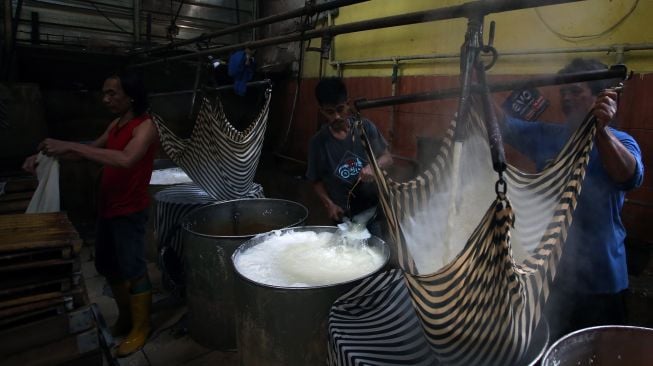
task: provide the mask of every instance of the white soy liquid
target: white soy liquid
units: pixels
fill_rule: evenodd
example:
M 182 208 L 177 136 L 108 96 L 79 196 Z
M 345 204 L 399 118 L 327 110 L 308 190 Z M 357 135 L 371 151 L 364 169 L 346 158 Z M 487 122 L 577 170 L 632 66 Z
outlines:
M 305 287 L 320 286 L 339 283 L 359 278 L 376 270 L 382 266 L 385 258 L 380 251 L 359 241 L 345 243 L 334 240 L 334 234 L 329 232 L 316 233 L 311 231 L 301 232 L 274 233 L 269 235 L 267 240 L 239 254 L 235 259 L 235 266 L 242 275 L 256 282 L 274 286 L 289 287 Z
M 174 184 L 189 183 L 193 181 L 190 178 L 181 168 L 170 168 L 166 169 L 153 170 L 150 182 L 151 185 L 170 185 Z

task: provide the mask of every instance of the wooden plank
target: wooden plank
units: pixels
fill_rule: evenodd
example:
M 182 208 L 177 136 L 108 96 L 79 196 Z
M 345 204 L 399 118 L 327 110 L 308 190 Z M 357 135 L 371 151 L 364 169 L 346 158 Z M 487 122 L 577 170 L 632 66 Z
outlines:
M 61 298 L 67 295 L 61 292 L 47 292 L 49 293 L 35 294 L 29 295 L 7 300 L 1 301 L 0 304 L 0 310 L 13 307 L 19 307 L 27 304 L 54 299 Z
M 21 307 L 17 307 L 5 309 L 0 310 L 0 319 L 2 319 L 4 324 L 11 322 L 15 319 L 19 318 L 18 315 L 28 314 L 41 310 L 57 308 L 61 305 L 64 305 L 68 302 L 72 303 L 72 299 L 55 298 L 25 305 Z
M 64 314 L 67 312 L 65 303 L 63 304 L 58 304 L 51 306 L 33 310 L 25 313 L 17 314 L 11 317 L 7 318 L 0 318 L 0 329 L 10 329 L 17 326 L 44 319 L 60 314 Z
M 0 279 L 0 291 L 10 291 L 13 289 L 25 286 L 37 285 L 49 280 L 65 282 L 63 281 L 69 281 L 70 284 L 75 285 L 79 284 L 81 273 L 77 272 L 70 273 L 66 268 L 58 267 L 48 268 L 45 277 L 43 273 L 38 273 L 41 271 L 26 271 L 22 273 L 11 273 L 11 275 L 1 276 Z
M 0 267 L 0 272 L 8 272 L 29 269 L 43 268 L 48 267 L 68 265 L 72 265 L 71 272 L 79 271 L 79 264 L 76 260 L 72 259 L 53 259 L 47 260 L 37 261 L 12 265 Z
M 44 288 L 55 288 L 62 292 L 68 291 L 71 289 L 73 281 L 71 277 L 62 277 L 44 281 L 38 280 L 21 284 L 20 283 L 12 287 L 0 288 L 0 297 L 5 297 L 17 294 L 23 293 L 27 293 L 37 291 Z
M 30 242 L 12 242 L 0 244 L 0 253 L 14 252 L 24 250 L 30 250 L 47 248 L 68 247 L 72 247 L 74 253 L 78 254 L 81 250 L 83 241 L 76 236 L 71 238 L 43 240 Z
M 24 200 L 31 200 L 31 198 L 33 194 L 33 192 L 19 192 L 17 193 L 12 193 L 1 195 L 0 196 L 0 203 L 11 201 Z
M 67 313 L 60 314 L 44 319 L 17 326 L 6 330 L 0 331 L 0 358 L 16 353 L 28 350 L 32 348 L 50 343 L 69 335 L 81 332 L 95 326 L 93 315 L 89 307 L 86 307 Z
M 51 213 L 42 213 L 26 214 L 4 215 L 0 216 L 0 227 L 4 227 L 6 225 L 13 225 L 17 226 L 22 225 L 41 225 L 50 223 L 54 223 L 62 221 L 68 221 L 66 214 L 62 212 L 55 212 Z
M 29 204 L 30 200 L 20 200 L 18 201 L 14 201 L 4 202 L 0 203 L 0 214 L 24 212 L 26 211 Z
M 60 247 L 40 249 L 25 251 L 12 252 L 4 253 L 0 253 L 0 266 L 9 265 L 13 263 L 32 261 L 42 259 L 71 259 L 73 254 L 72 246 L 67 246 L 65 247 Z
M 74 239 L 79 237 L 79 234 L 72 228 L 48 227 L 41 227 L 27 230 L 10 230 L 0 233 L 0 240 L 3 240 L 1 245 L 10 245 L 20 243 L 26 243 L 35 242 L 46 240 L 59 240 Z
M 11 355 L 3 361 L 3 366 L 45 366 L 58 365 L 78 359 L 85 354 L 99 350 L 99 346 L 98 333 L 96 327 L 76 335 L 69 336 L 52 343 L 34 349 Z
M 64 212 L 52 212 L 54 213 L 32 214 L 2 215 L 0 218 L 1 229 L 5 230 L 16 227 L 17 228 L 50 227 L 65 225 L 71 226 L 71 223 Z
M 34 191 L 38 186 L 38 180 L 35 178 L 25 177 L 27 178 L 10 178 L 7 182 L 5 188 L 5 193 L 11 193 L 29 191 Z

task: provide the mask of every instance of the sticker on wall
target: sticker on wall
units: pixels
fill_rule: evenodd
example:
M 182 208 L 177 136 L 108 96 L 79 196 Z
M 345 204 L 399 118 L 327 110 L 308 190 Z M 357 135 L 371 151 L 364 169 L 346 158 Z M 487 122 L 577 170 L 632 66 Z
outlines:
M 536 89 L 532 88 L 533 89 L 522 89 L 513 91 L 503 104 L 503 110 L 511 116 L 524 120 L 531 121 L 538 118 L 550 104 L 548 100 Z

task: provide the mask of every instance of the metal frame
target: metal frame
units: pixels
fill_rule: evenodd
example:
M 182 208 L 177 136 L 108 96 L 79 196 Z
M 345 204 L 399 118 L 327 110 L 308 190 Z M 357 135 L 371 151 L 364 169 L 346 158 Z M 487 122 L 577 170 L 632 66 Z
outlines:
M 288 35 L 273 37 L 255 41 L 246 42 L 208 50 L 135 64 L 131 67 L 143 67 L 164 62 L 211 54 L 224 54 L 246 48 L 254 49 L 274 45 L 316 38 L 332 38 L 336 35 L 413 24 L 442 20 L 467 17 L 468 18 L 482 16 L 489 14 L 550 5 L 578 2 L 584 0 L 524 0 L 520 1 L 508 0 L 495 0 L 491 2 L 483 0 L 477 0 L 460 5 L 379 18 L 310 30 L 294 32 Z M 244 23 L 242 27 L 252 23 Z

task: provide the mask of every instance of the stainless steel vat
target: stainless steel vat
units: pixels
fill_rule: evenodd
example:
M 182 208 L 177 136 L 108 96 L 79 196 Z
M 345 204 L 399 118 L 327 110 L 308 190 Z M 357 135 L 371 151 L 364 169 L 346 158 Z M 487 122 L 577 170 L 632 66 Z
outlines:
M 257 234 L 269 231 L 303 224 L 308 214 L 307 208 L 296 202 L 278 199 L 261 198 L 225 201 L 195 209 L 182 220 L 184 263 L 186 278 L 186 294 L 189 311 L 189 333 L 192 338 L 206 347 L 223 350 L 236 348 L 233 265 L 230 258 L 235 249 L 243 242 Z
M 592 366 L 596 365 L 607 366 L 619 365 L 628 366 L 647 366 L 653 364 L 653 329 L 629 326 L 598 326 L 584 329 L 568 334 L 553 344 L 545 354 L 541 366 Z
M 363 279 L 379 271 L 388 261 L 390 252 L 386 243 L 378 237 L 371 237 L 367 244 L 381 248 L 385 262 L 376 270 L 360 278 L 332 285 L 301 288 L 280 287 L 259 283 L 247 278 L 235 268 L 238 275 L 236 294 L 238 313 L 237 335 L 241 365 L 246 366 L 291 366 L 324 365 L 327 357 L 327 322 L 330 309 L 335 300 L 355 286 Z M 251 239 L 239 247 L 232 256 L 232 262 L 244 251 L 265 241 L 266 235 Z M 283 229 L 282 233 L 293 231 L 335 232 L 337 227 L 313 226 Z

